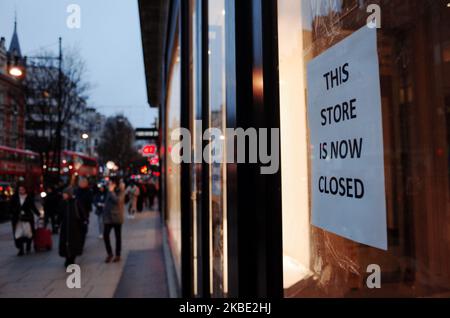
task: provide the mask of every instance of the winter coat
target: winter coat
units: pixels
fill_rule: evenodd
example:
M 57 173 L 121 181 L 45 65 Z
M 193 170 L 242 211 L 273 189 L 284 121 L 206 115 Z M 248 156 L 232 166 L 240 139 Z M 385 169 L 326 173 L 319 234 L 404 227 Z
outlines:
M 82 219 L 80 215 L 79 205 L 75 199 L 71 199 L 62 201 L 61 208 L 62 213 L 61 216 L 62 217 L 60 233 L 59 250 L 59 255 L 62 257 L 74 257 L 78 256 L 82 254 Z
M 93 195 L 92 191 L 88 188 L 77 188 L 75 192 L 75 196 L 78 203 L 78 206 L 80 210 L 80 216 L 85 220 L 89 220 L 89 215 L 92 210 L 93 199 Z
M 95 214 L 98 215 L 102 215 L 103 213 L 104 208 L 106 199 L 107 192 L 106 191 L 104 192 L 98 192 L 95 197 L 94 200 Z
M 60 207 L 60 196 L 55 192 L 50 192 L 52 193 L 48 193 L 46 198 L 45 198 L 43 206 L 44 208 L 45 215 L 51 216 L 54 215 L 59 215 L 58 211 Z
M 10 204 L 10 210 L 12 221 L 13 233 L 16 247 L 20 249 L 19 240 L 15 239 L 15 230 L 16 226 L 19 221 L 26 222 L 30 223 L 33 235 L 34 237 L 34 215 L 39 216 L 41 215 L 35 205 L 34 198 L 32 195 L 27 195 L 22 206 L 20 203 L 20 198 L 17 192 L 13 197 Z
M 106 196 L 105 206 L 103 212 L 103 218 L 104 224 L 124 224 L 125 198 L 125 191 L 117 190 L 119 191 L 111 192 L 109 190 Z
M 152 202 L 157 193 L 157 190 L 155 184 L 151 183 L 147 185 L 147 194 L 151 201 L 152 199 Z

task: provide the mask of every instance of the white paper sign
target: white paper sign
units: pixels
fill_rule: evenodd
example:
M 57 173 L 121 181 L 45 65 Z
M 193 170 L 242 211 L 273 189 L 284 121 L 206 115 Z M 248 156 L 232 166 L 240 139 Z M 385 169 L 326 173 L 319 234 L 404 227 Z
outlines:
M 310 62 L 308 66 L 308 118 L 310 131 L 312 162 L 312 224 L 323 229 L 357 242 L 381 249 L 387 250 L 387 234 L 382 125 L 380 84 L 376 29 L 364 27 Z

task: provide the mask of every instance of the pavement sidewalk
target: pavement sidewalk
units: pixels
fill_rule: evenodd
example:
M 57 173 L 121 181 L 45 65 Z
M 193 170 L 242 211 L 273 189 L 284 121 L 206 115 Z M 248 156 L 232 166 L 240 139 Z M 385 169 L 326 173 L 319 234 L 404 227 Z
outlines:
M 22 257 L 16 257 L 17 251 L 12 240 L 11 223 L 0 224 L 0 298 L 109 298 L 113 297 L 160 298 L 169 296 L 162 247 L 162 232 L 159 214 L 155 212 L 137 213 L 135 219 L 126 219 L 124 224 L 122 237 L 123 245 L 122 259 L 121 263 L 105 264 L 104 260 L 106 256 L 103 240 L 98 239 L 97 224 L 97 219 L 95 215 L 91 215 L 90 227 L 85 247 L 85 253 L 76 260 L 81 268 L 81 289 L 69 289 L 66 285 L 66 280 L 69 274 L 65 272 L 64 261 L 58 254 L 58 247 L 59 237 L 54 235 L 53 240 L 54 248 L 49 252 L 33 253 Z M 112 247 L 115 243 L 114 234 L 111 233 Z

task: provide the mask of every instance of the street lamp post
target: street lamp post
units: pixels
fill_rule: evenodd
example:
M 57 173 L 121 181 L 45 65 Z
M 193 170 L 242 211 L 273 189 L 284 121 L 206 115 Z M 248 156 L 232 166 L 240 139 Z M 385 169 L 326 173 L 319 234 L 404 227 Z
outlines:
M 14 67 L 10 67 L 9 72 L 10 75 L 16 78 L 19 78 L 23 76 L 23 71 L 21 70 L 22 69 L 16 66 L 12 66 Z
M 89 134 L 85 133 L 84 132 L 81 136 L 81 137 L 85 142 L 86 153 L 89 155 L 91 155 L 91 153 L 89 143 Z
M 19 57 L 16 55 L 12 56 L 9 52 L 7 55 L 7 65 L 6 70 L 8 75 L 9 75 L 16 80 L 20 82 L 25 78 L 26 58 L 19 60 Z M 19 94 L 13 93 L 15 94 L 11 94 L 11 98 L 13 101 L 13 103 L 10 102 L 6 104 L 0 104 L 1 107 L 5 106 L 12 109 L 8 110 L 5 110 L 5 112 L 8 111 L 13 117 L 12 121 L 16 120 L 19 113 L 18 109 L 19 105 L 23 104 L 25 103 L 24 99 L 20 98 Z M 12 134 L 16 134 L 15 138 L 19 139 L 19 132 L 9 132 Z
M 7 73 L 11 76 L 19 80 L 20 80 L 24 79 L 25 75 L 26 61 L 26 57 L 21 60 L 20 61 L 18 56 L 11 56 L 8 52 L 7 59 Z
M 58 68 L 58 112 L 57 135 L 57 143 L 56 147 L 57 153 L 57 181 L 59 182 L 61 179 L 61 151 L 62 135 L 61 137 L 62 131 L 62 75 L 62 39 L 63 38 L 59 37 L 59 45 Z

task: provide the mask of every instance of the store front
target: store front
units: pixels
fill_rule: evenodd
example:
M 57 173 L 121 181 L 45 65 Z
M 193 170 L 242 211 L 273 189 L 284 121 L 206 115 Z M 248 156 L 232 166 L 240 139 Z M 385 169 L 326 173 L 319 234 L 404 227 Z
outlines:
M 163 216 L 167 230 L 167 239 L 182 295 L 200 297 L 267 296 L 282 297 L 433 297 L 450 295 L 450 148 L 450 9 L 446 1 L 288 0 L 256 0 L 248 1 L 216 0 L 162 1 L 140 2 L 141 21 L 150 104 L 160 109 L 163 182 Z M 366 66 L 356 75 L 373 81 L 350 81 L 356 95 L 369 96 L 379 118 L 370 113 L 379 128 L 367 134 L 378 144 L 371 156 L 377 158 L 380 165 L 367 163 L 362 172 L 367 178 L 349 177 L 342 181 L 330 177 L 321 179 L 320 192 L 316 190 L 317 158 L 316 130 L 312 106 L 315 99 L 312 66 L 325 57 L 331 65 L 347 53 L 351 66 L 352 62 L 349 51 L 354 53 L 356 62 Z M 324 124 L 346 125 L 349 139 L 357 133 L 350 122 L 363 112 L 349 100 L 322 113 Z M 228 128 L 256 129 L 256 135 L 247 134 L 244 163 L 226 157 L 240 151 L 239 137 L 225 135 L 204 135 L 206 129 L 223 132 Z M 343 211 L 340 207 L 343 198 L 332 198 L 335 210 L 323 212 L 321 203 L 326 191 L 333 193 L 333 188 L 355 201 Z M 183 148 L 181 155 L 192 160 L 174 161 L 173 153 L 186 136 L 180 134 L 180 127 L 190 130 L 190 152 Z M 380 16 L 374 38 L 358 37 L 367 27 L 368 19 L 379 8 Z M 372 288 L 366 283 L 374 268 L 381 270 L 381 288 Z M 267 146 L 267 154 L 252 161 L 252 138 L 258 141 L 258 149 Z M 362 190 L 369 196 L 372 184 L 376 184 L 383 194 L 364 204 Z M 343 215 L 363 215 L 370 210 L 369 227 L 358 228 L 360 220 Z M 345 164 L 342 148 L 353 146 L 349 142 L 335 152 L 338 172 Z M 358 59 L 357 50 L 372 46 L 374 54 Z M 335 218 L 343 232 L 331 228 L 327 218 Z M 346 67 L 343 63 L 337 84 L 345 82 Z M 209 147 L 217 136 L 221 147 Z M 270 173 L 261 173 L 270 165 Z M 204 160 L 210 157 L 227 160 Z M 280 165 L 273 164 L 278 156 Z

